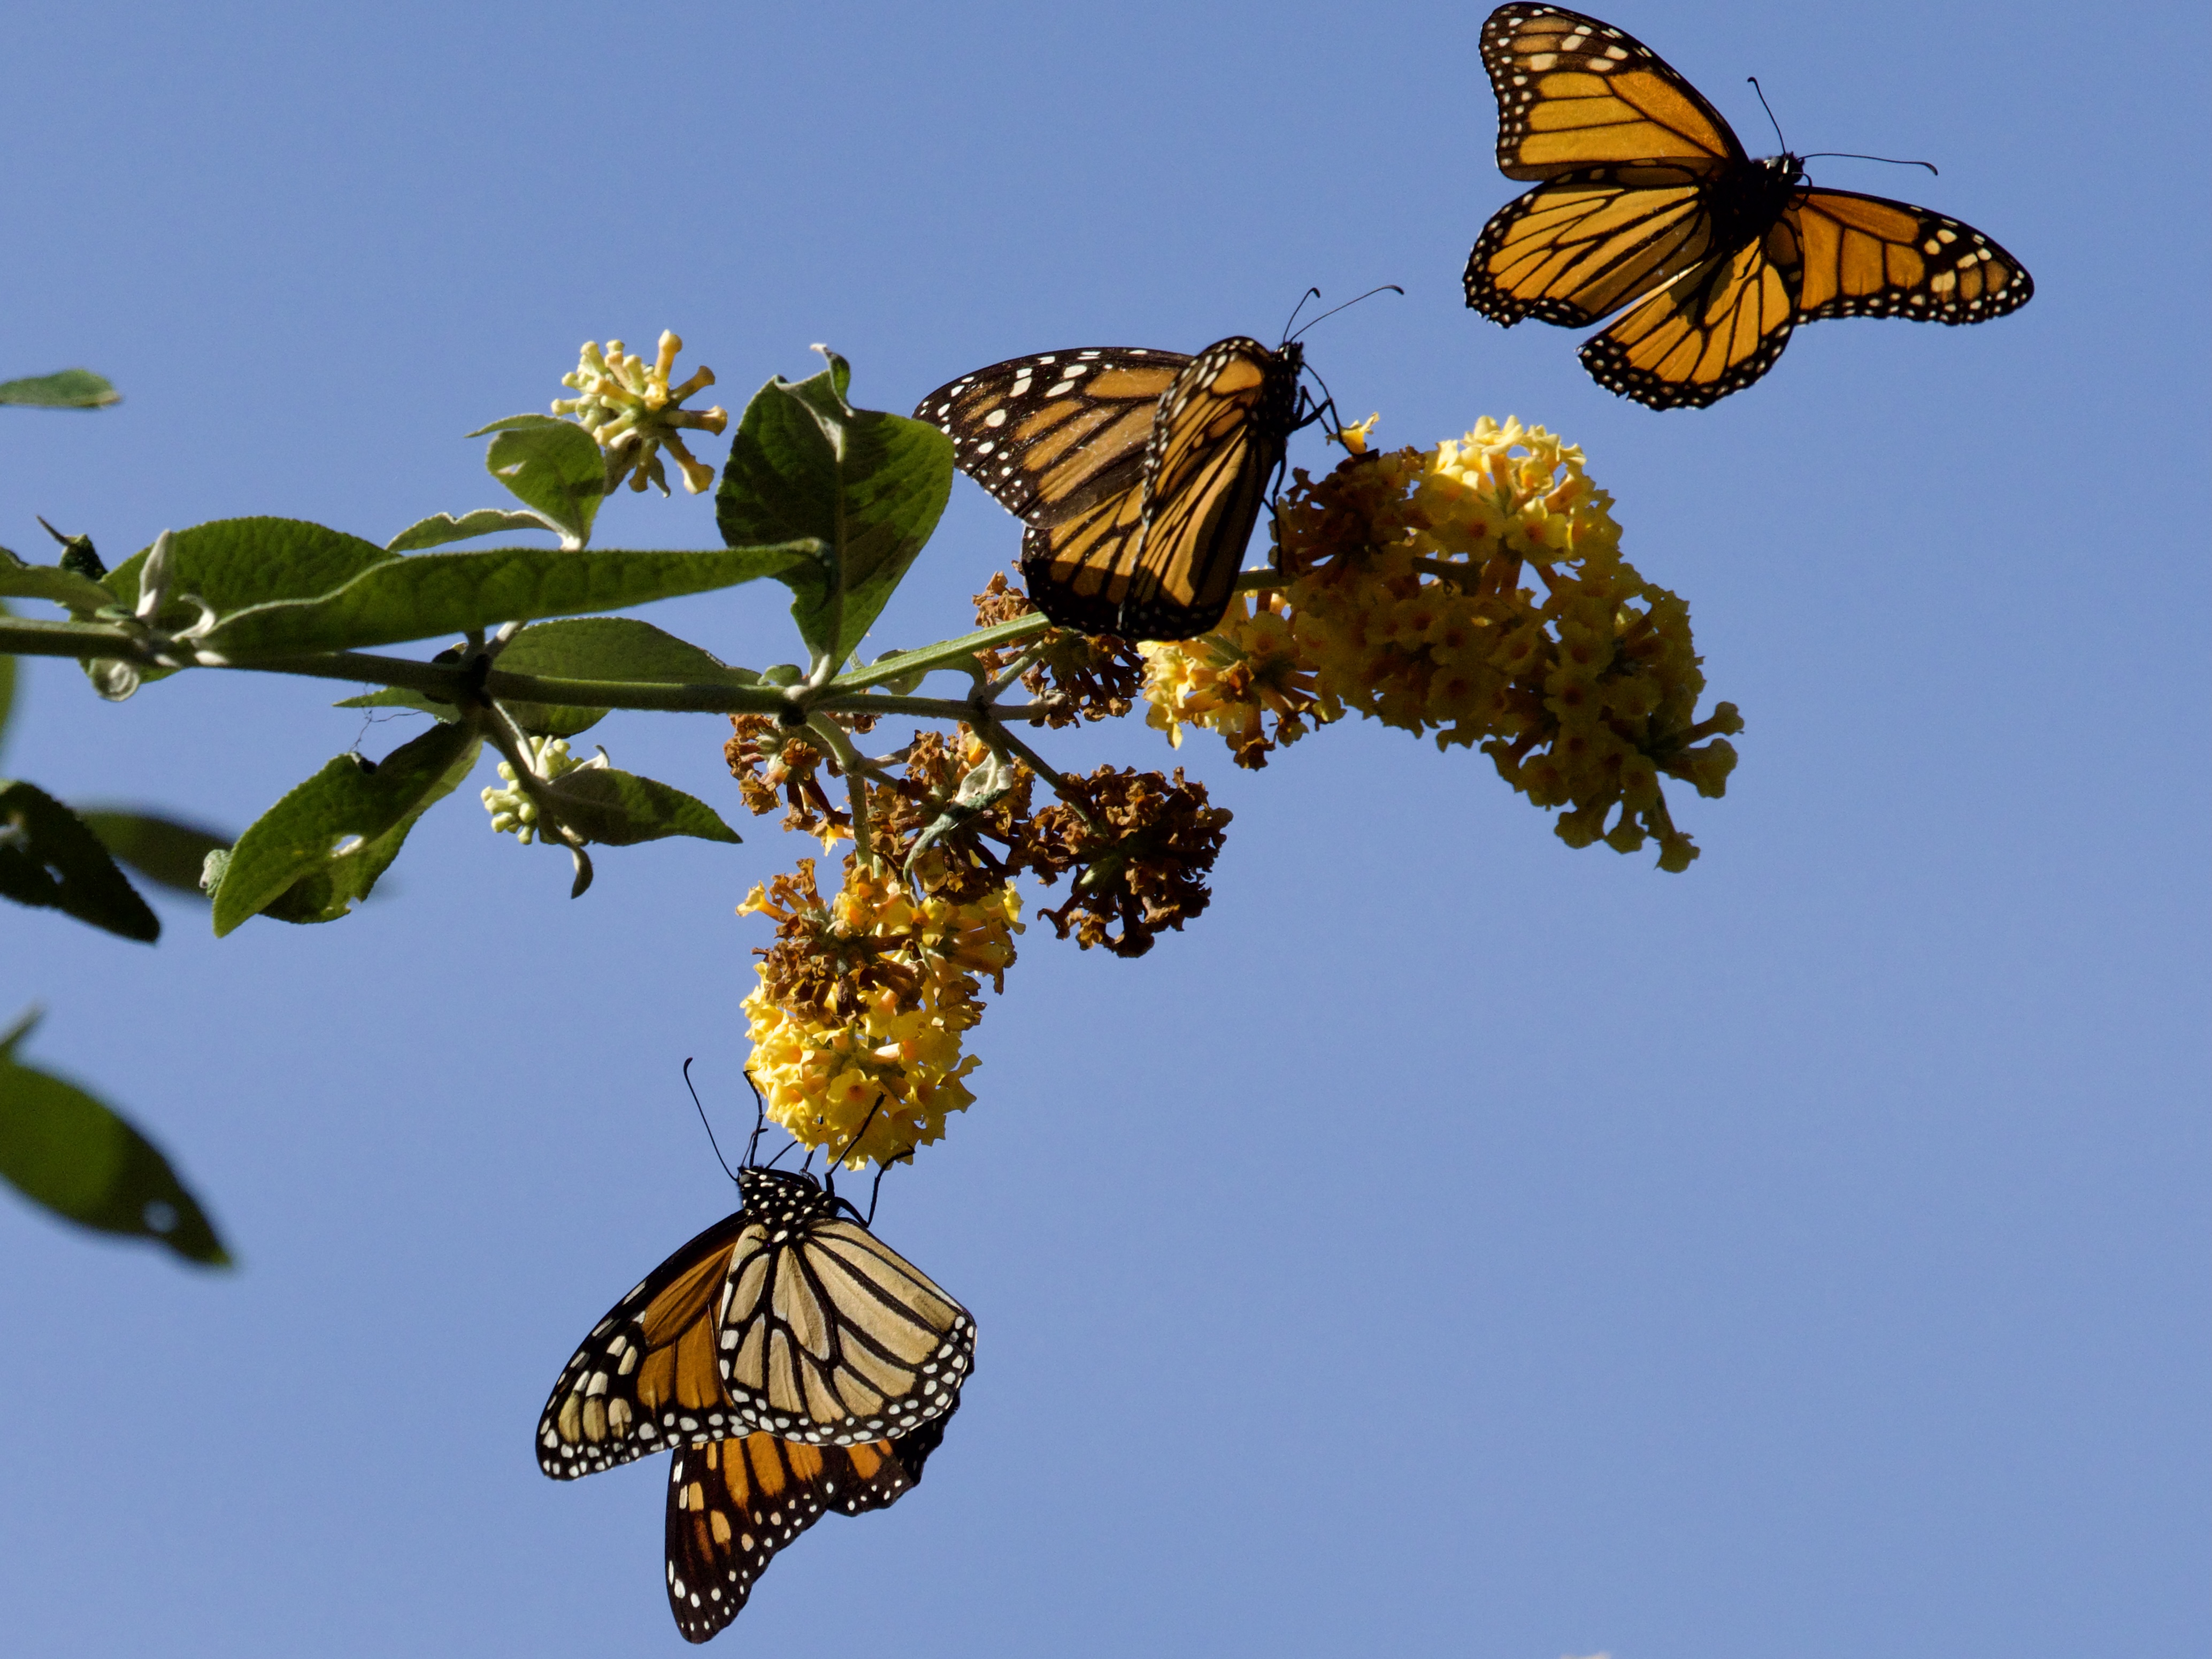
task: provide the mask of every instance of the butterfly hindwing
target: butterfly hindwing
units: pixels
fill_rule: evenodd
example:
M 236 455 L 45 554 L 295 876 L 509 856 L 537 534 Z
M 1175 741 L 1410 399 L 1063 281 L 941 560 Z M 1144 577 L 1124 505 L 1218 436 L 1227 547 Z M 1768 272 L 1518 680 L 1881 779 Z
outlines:
M 1796 322 L 1802 263 L 1793 228 L 1785 222 L 1775 224 L 1760 242 L 1719 255 L 1637 307 L 1580 348 L 1580 359 L 1599 384 L 1655 408 L 1703 406 L 1756 381 L 1777 362 Z
M 1497 161 L 1505 177 L 1540 181 L 1600 165 L 1669 161 L 1698 171 L 1743 163 L 1746 155 L 1727 123 L 1692 86 L 1647 47 L 1616 27 L 1571 11 L 1543 4 L 1511 3 L 1498 8 L 1483 26 L 1480 51 L 1500 106 Z
M 542 1470 L 555 1479 L 569 1479 L 605 1469 L 665 1447 L 690 1434 L 735 1431 L 720 1376 L 717 1325 L 731 1251 L 757 1224 L 742 1210 L 706 1230 L 669 1257 L 606 1315 L 565 1365 L 538 1425 L 537 1451 Z
M 964 1309 L 896 1251 L 884 1244 L 805 1176 L 746 1168 L 738 1173 L 746 1210 L 758 1225 L 740 1235 L 727 1258 L 726 1288 L 720 1306 L 720 1381 L 730 1412 L 744 1427 L 808 1443 L 847 1445 L 908 1433 L 951 1408 L 973 1362 L 974 1322 Z
M 924 1463 L 941 1439 L 946 1418 L 939 1418 L 900 1440 L 876 1440 L 848 1447 L 806 1445 L 759 1433 L 678 1446 L 672 1456 L 665 1516 L 666 1586 L 671 1608 L 681 1634 L 694 1644 L 706 1641 L 728 1625 L 745 1604 L 754 1583 L 775 1554 L 830 1510 L 854 1515 L 887 1507 L 920 1481 Z

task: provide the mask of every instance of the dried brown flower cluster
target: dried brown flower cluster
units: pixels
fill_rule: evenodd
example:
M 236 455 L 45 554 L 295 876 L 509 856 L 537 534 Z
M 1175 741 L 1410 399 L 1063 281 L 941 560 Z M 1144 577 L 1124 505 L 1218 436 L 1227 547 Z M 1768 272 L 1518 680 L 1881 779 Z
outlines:
M 1132 957 L 1148 951 L 1158 933 L 1202 912 L 1211 896 L 1205 879 L 1220 848 L 1231 813 L 1209 805 L 1204 785 L 1154 773 L 1103 767 L 1086 779 L 1060 780 L 1074 800 L 1032 808 L 1036 775 L 1026 763 L 996 753 L 963 724 L 952 733 L 919 732 L 902 755 L 904 775 L 864 778 L 871 844 L 889 868 L 902 872 L 921 896 L 957 904 L 975 903 L 1027 872 L 1049 886 L 1069 877 L 1072 896 L 1051 917 L 1060 935 Z M 784 806 L 783 825 L 814 835 L 827 847 L 850 835 L 850 813 L 831 807 L 817 774 L 831 764 L 814 746 L 787 734 L 777 744 L 768 717 L 740 715 L 726 752 L 749 807 L 763 815 Z M 829 952 L 815 968 L 778 967 L 777 983 L 798 986 L 812 975 L 835 981 L 855 972 L 855 963 Z
M 1088 823 L 1066 805 L 1048 805 L 1035 816 L 1030 845 L 1031 865 L 1048 884 L 1061 872 L 1075 872 L 1069 897 L 1059 909 L 1040 908 L 1063 939 L 1073 932 L 1080 947 L 1101 945 L 1120 957 L 1132 957 L 1146 953 L 1163 928 L 1181 929 L 1184 920 L 1202 913 L 1211 899 L 1205 880 L 1223 844 L 1230 811 L 1210 806 L 1203 784 L 1186 782 L 1179 767 L 1170 780 L 1157 773 L 1102 767 L 1081 782 L 1092 819 Z
M 994 678 L 1018 655 L 1037 653 L 1036 660 L 1021 675 L 1021 684 L 1039 702 L 1052 705 L 1042 723 L 1053 729 L 1127 714 L 1143 689 L 1146 661 L 1131 642 L 1112 635 L 1087 636 L 1079 632 L 1054 629 L 1036 643 L 977 653 L 985 674 Z M 1034 604 L 1001 573 L 996 573 L 974 600 L 978 627 L 988 627 L 1034 613 Z

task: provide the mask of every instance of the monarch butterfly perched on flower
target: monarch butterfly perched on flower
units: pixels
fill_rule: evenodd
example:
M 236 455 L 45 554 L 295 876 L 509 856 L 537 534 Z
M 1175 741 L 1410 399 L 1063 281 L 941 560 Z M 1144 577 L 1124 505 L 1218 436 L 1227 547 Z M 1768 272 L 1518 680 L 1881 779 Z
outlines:
M 1507 326 L 1530 316 L 1570 327 L 1594 324 L 1626 306 L 1626 315 L 1580 347 L 1579 357 L 1601 385 L 1656 409 L 1707 405 L 1759 380 L 1775 363 L 1796 325 L 1841 316 L 1899 316 L 1954 325 L 1987 320 L 2021 307 L 2033 294 L 2028 271 L 1987 236 L 1964 223 L 1899 201 L 1809 186 L 1796 154 L 1752 161 L 1715 107 L 1659 57 L 1620 30 L 1560 7 L 1516 2 L 1495 9 L 1482 28 L 1481 55 L 1499 102 L 1498 167 L 1508 178 L 1540 182 L 1489 220 L 1470 256 L 1464 278 L 1468 306 Z
M 1020 564 L 1030 596 L 1054 626 L 1142 640 L 1188 639 L 1215 628 L 1225 612 L 1249 537 L 1291 434 L 1319 416 L 1301 408 L 1302 347 L 1290 339 L 1273 351 L 1246 337 L 1229 337 L 1193 356 L 1134 348 L 1077 349 L 1012 359 L 970 373 L 927 395 L 915 413 L 954 438 L 957 464 L 1025 523 Z
M 940 1443 L 951 1408 L 903 1437 L 842 1447 L 805 1445 L 764 1434 L 702 1441 L 678 1447 L 671 1458 L 665 1526 L 666 1584 L 671 1609 L 681 1633 L 692 1643 L 705 1642 L 728 1625 L 745 1604 L 754 1583 L 772 1557 L 831 1508 L 850 1516 L 887 1507 L 920 1481 L 926 1460 Z
M 553 1479 L 572 1479 L 695 1439 L 763 1432 L 804 1443 L 848 1446 L 906 1435 L 951 1409 L 973 1360 L 974 1322 L 956 1301 L 868 1231 L 855 1210 L 805 1174 L 746 1166 L 736 1171 L 743 1206 L 679 1249 L 606 1314 L 564 1367 L 538 1424 L 537 1449 L 541 1469 Z

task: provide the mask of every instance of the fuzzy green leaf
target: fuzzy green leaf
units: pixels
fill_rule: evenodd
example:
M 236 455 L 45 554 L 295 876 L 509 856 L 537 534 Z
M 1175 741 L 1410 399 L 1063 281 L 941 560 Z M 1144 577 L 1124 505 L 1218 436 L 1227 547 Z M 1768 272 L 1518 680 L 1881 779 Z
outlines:
M 121 401 L 121 395 L 105 377 L 82 368 L 70 368 L 46 375 L 0 382 L 0 404 L 43 407 L 90 409 L 108 406 Z
M 495 434 L 487 452 L 486 469 L 516 496 L 552 524 L 577 548 L 586 543 L 605 490 L 606 461 L 598 444 L 574 422 L 531 413 L 505 418 L 468 435 Z
M 156 623 L 169 629 L 195 623 L 201 613 L 184 598 L 193 594 L 223 617 L 256 606 L 314 600 L 380 565 L 398 562 L 373 543 L 312 522 L 271 517 L 253 517 L 211 521 L 173 533 L 169 599 Z M 103 585 L 123 609 L 134 611 L 139 599 L 140 579 L 150 547 L 136 554 L 107 575 Z
M 451 720 L 457 717 L 454 705 L 439 702 L 424 693 L 404 687 L 388 687 L 378 691 L 337 702 L 331 707 L 349 709 L 390 708 L 403 708 L 432 714 L 442 720 Z
M 0 895 L 27 906 L 51 908 L 125 938 L 150 944 L 160 937 L 160 921 L 122 873 L 96 835 L 66 806 L 26 781 L 0 781 Z
M 227 617 L 204 641 L 205 647 L 238 659 L 359 648 L 489 628 L 501 623 L 623 608 L 775 575 L 811 557 L 811 546 L 793 545 L 701 551 L 573 550 L 538 548 L 422 554 L 389 559 L 319 598 L 258 605 Z
M 72 1222 L 97 1231 L 152 1239 L 191 1261 L 211 1267 L 230 1266 L 230 1257 L 197 1199 L 182 1183 L 161 1152 L 128 1121 L 81 1088 L 50 1073 L 21 1063 L 15 1052 L 38 1018 L 33 1012 L 0 1039 L 0 1172 L 30 1200 Z
M 796 566 L 782 577 L 794 590 L 793 615 L 811 651 L 842 664 L 859 643 L 931 534 L 948 500 L 953 468 L 953 445 L 937 428 L 897 415 L 853 409 L 844 398 L 850 372 L 842 357 L 825 351 L 830 367 L 803 383 L 771 380 L 750 403 L 739 423 L 717 495 L 717 526 L 731 545 L 808 538 L 820 549 L 811 566 Z
M 422 812 L 459 785 L 476 761 L 480 740 L 464 726 L 440 724 L 410 741 L 376 765 L 350 753 L 337 756 L 312 778 L 289 792 L 240 837 L 214 896 L 214 927 L 220 937 L 252 916 L 264 912 L 295 922 L 335 920 L 370 891 Z
M 568 774 L 548 786 L 568 823 L 591 842 L 622 847 L 679 835 L 734 844 L 741 839 L 711 808 L 690 795 L 660 782 L 611 768 L 594 766 Z
M 623 617 L 588 617 L 536 623 L 521 630 L 501 654 L 496 664 L 501 671 L 549 678 L 648 683 L 752 686 L 759 680 L 750 670 L 727 665 L 708 652 L 644 622 Z M 606 708 L 518 702 L 503 704 L 522 729 L 533 735 L 565 737 L 581 732 L 606 714 Z
M 197 900 L 206 897 L 199 883 L 208 852 L 228 848 L 232 837 L 155 813 L 130 808 L 79 808 L 77 816 L 104 845 L 112 856 L 160 885 Z
M 386 551 L 395 554 L 415 551 L 493 533 L 540 532 L 561 535 L 559 527 L 538 513 L 478 508 L 458 519 L 443 513 L 417 521 L 386 543 Z
M 73 617 L 84 620 L 117 603 L 110 592 L 100 583 L 65 567 L 31 564 L 5 548 L 0 548 L 0 597 L 27 598 L 47 600 L 68 610 Z

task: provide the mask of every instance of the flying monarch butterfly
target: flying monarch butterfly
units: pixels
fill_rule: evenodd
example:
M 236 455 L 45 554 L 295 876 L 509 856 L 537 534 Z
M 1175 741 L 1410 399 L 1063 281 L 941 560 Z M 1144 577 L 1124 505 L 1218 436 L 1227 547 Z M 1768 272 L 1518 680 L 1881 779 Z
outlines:
M 705 1642 L 727 1626 L 744 1606 L 753 1584 L 773 1556 L 831 1509 L 852 1516 L 889 1506 L 920 1481 L 926 1461 L 941 1440 L 951 1409 L 901 1438 L 845 1446 L 808 1446 L 761 1433 L 678 1446 L 671 1459 L 665 1524 L 666 1585 L 671 1609 L 681 1634 L 693 1644 Z
M 1076 349 L 1009 360 L 967 374 L 925 397 L 915 414 L 953 437 L 957 464 L 1025 523 L 1020 565 L 1030 598 L 1056 626 L 1134 640 L 1193 638 L 1218 626 L 1230 601 L 1246 546 L 1291 434 L 1319 415 L 1303 411 L 1298 384 L 1303 348 L 1291 340 L 1272 351 L 1249 337 L 1230 337 L 1196 355 L 1133 348 Z
M 869 1231 L 853 1206 L 805 1174 L 746 1166 L 736 1171 L 743 1206 L 684 1245 L 622 1299 L 592 1331 L 560 1374 L 537 1428 L 539 1467 L 552 1479 L 571 1479 L 693 1440 L 763 1432 L 804 1443 L 848 1446 L 906 1435 L 951 1410 L 973 1361 L 974 1321 L 955 1300 Z
M 1464 277 L 1468 305 L 1507 326 L 1530 316 L 1567 326 L 1589 325 L 1627 306 L 1626 314 L 1580 348 L 1581 361 L 1601 386 L 1656 409 L 1707 405 L 1759 380 L 1775 363 L 1796 325 L 1841 316 L 1899 316 L 1954 325 L 1987 320 L 2023 306 L 2033 293 L 2028 271 L 1986 235 L 1957 221 L 1902 202 L 1808 185 L 1801 157 L 1789 153 L 1753 161 L 1712 105 L 1656 55 L 1620 30 L 1558 6 L 1515 3 L 1498 7 L 1483 26 L 1480 52 L 1499 102 L 1498 165 L 1508 178 L 1542 182 L 1492 217 L 1471 253 Z

